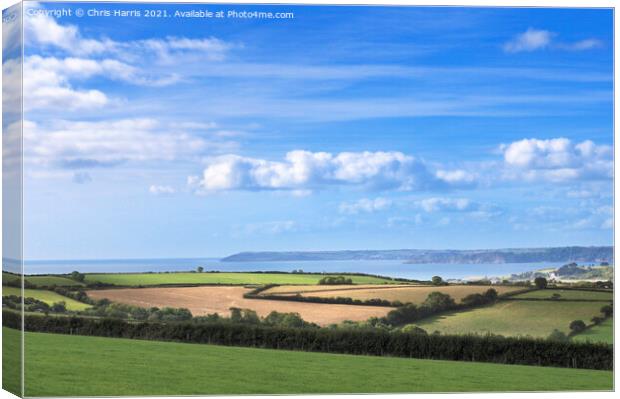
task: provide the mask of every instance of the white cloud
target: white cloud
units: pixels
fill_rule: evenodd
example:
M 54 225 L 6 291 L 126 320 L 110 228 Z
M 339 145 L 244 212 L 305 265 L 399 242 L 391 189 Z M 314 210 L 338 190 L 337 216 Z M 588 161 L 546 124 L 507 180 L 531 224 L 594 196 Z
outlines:
M 441 180 L 453 185 L 468 185 L 473 184 L 477 180 L 477 176 L 475 174 L 465 170 L 459 169 L 455 170 L 438 170 L 436 173 L 436 177 Z
M 113 166 L 126 162 L 166 161 L 199 159 L 206 152 L 216 153 L 229 150 L 236 147 L 236 143 L 216 140 L 210 141 L 204 138 L 194 136 L 182 131 L 169 129 L 166 125 L 152 119 L 123 119 L 119 120 L 93 122 L 57 121 L 44 125 L 27 122 L 24 127 L 25 161 L 47 167 L 52 166 L 73 169 Z
M 170 195 L 175 193 L 176 191 L 173 187 L 169 186 L 157 185 L 151 185 L 149 188 L 149 193 L 153 194 L 154 195 Z
M 105 54 L 112 54 L 123 59 L 135 61 L 145 61 L 144 57 L 164 64 L 172 61 L 179 62 L 178 56 L 200 57 L 201 61 L 220 61 L 225 59 L 228 52 L 238 46 L 213 37 L 203 38 L 167 37 L 163 39 L 151 39 L 119 42 L 106 38 L 91 39 L 83 37 L 78 27 L 74 25 L 61 25 L 55 18 L 42 14 L 25 18 L 24 33 L 26 41 L 44 47 L 50 47 L 62 50 L 68 54 L 80 56 L 95 56 Z
M 465 211 L 474 209 L 474 205 L 469 199 L 463 198 L 450 198 L 432 197 L 434 198 L 429 198 L 418 201 L 417 205 L 421 207 L 424 211 L 429 212 L 457 211 Z
M 562 48 L 568 50 L 578 51 L 587 50 L 603 47 L 603 43 L 599 40 L 595 39 L 587 39 L 579 41 L 573 43 L 563 44 L 559 46 Z
M 87 55 L 92 54 L 99 54 L 114 48 L 115 42 L 108 40 L 102 40 L 86 39 L 81 36 L 78 28 L 73 25 L 61 25 L 52 17 L 46 15 L 38 14 L 24 19 L 24 36 L 27 43 L 33 43 L 44 46 L 52 46 L 62 49 L 71 54 Z
M 504 51 L 509 53 L 528 52 L 550 48 L 572 51 L 583 51 L 602 47 L 603 43 L 599 39 L 590 38 L 572 42 L 555 42 L 554 39 L 557 35 L 555 33 L 545 30 L 540 30 L 529 27 L 526 31 L 517 35 L 511 40 L 505 43 L 503 47 Z
M 2 67 L 3 78 L 2 91 L 2 111 L 5 118 L 10 113 L 15 114 L 15 118 L 21 118 L 22 90 L 21 84 L 22 82 L 22 65 L 19 59 L 4 60 Z
M 398 152 L 344 152 L 336 154 L 296 150 L 287 153 L 283 161 L 271 161 L 263 159 L 244 157 L 237 155 L 225 155 L 209 159 L 201 176 L 192 176 L 187 180 L 198 192 L 205 193 L 230 190 L 309 190 L 326 188 L 330 186 L 353 186 L 376 190 L 386 190 L 391 189 L 407 191 L 428 189 L 432 187 L 445 186 L 445 182 L 435 177 L 428 169 L 425 163 L 411 156 Z
M 354 202 L 344 202 L 340 204 L 339 209 L 340 213 L 349 214 L 368 213 L 372 213 L 378 211 L 384 210 L 388 208 L 392 205 L 392 201 L 383 197 L 379 197 L 374 199 L 363 198 Z
M 523 33 L 519 34 L 510 41 L 504 44 L 504 50 L 507 52 L 513 53 L 525 51 L 532 51 L 548 47 L 554 34 L 551 32 L 544 30 L 538 30 L 533 28 L 529 28 Z
M 588 140 L 575 144 L 571 140 L 564 138 L 542 140 L 538 139 L 525 139 L 500 146 L 506 168 L 504 175 L 510 179 L 539 180 L 558 182 L 581 179 L 610 179 L 613 175 L 613 152 L 611 147 L 606 145 L 598 145 Z

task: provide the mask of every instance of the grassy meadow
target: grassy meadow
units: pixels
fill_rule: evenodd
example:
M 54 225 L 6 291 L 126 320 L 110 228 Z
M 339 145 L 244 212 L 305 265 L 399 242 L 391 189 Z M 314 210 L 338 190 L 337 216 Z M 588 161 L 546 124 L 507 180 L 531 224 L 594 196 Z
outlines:
M 612 373 L 605 371 L 411 359 L 344 355 L 148 341 L 35 333 L 26 333 L 26 396 L 73 396 L 245 394 L 425 392 L 584 390 L 612 390 Z M 5 336 L 17 336 L 19 331 L 3 328 Z M 5 364 L 14 352 L 4 351 Z
M 581 333 L 572 337 L 572 341 L 583 342 L 602 342 L 610 344 L 613 344 L 613 318 L 607 318 L 604 322 L 597 326 L 592 327 Z
M 151 273 L 119 274 L 86 274 L 85 282 L 90 283 L 94 283 L 99 282 L 109 284 L 128 286 L 170 284 L 284 284 L 317 284 L 319 280 L 327 275 L 310 274 L 274 273 L 238 273 L 228 272 L 208 273 L 210 272 L 200 273 L 181 272 L 177 273 Z M 346 276 L 352 279 L 355 284 L 380 284 L 395 283 L 391 280 L 368 276 Z
M 59 276 L 47 275 L 42 275 L 38 276 L 27 276 L 26 281 L 39 286 L 50 286 L 54 285 L 59 286 L 83 286 L 84 284 L 68 278 Z M 15 281 L 19 279 L 19 277 L 13 274 L 3 273 L 3 280 L 6 284 L 6 282 Z
M 460 312 L 449 312 L 413 323 L 429 332 L 439 331 L 446 334 L 462 334 L 473 333 L 484 334 L 489 333 L 507 336 L 528 336 L 546 338 L 555 328 L 568 334 L 570 321 L 581 320 L 588 323 L 593 316 L 601 316 L 600 309 L 604 304 L 599 302 L 538 301 L 503 301 L 493 305 Z
M 60 302 L 65 302 L 66 308 L 72 311 L 81 311 L 91 306 L 89 305 L 61 295 L 55 292 L 47 290 L 31 289 L 25 289 L 23 295 L 25 297 L 30 297 L 46 303 L 49 305 Z M 7 286 L 2 286 L 2 295 L 12 295 L 21 296 L 22 294 L 19 288 Z
M 514 296 L 514 298 L 523 299 L 550 299 L 555 294 L 560 295 L 559 299 L 570 300 L 606 300 L 613 301 L 613 292 L 593 291 L 570 290 L 558 289 L 545 289 L 543 290 L 537 290 L 528 292 Z

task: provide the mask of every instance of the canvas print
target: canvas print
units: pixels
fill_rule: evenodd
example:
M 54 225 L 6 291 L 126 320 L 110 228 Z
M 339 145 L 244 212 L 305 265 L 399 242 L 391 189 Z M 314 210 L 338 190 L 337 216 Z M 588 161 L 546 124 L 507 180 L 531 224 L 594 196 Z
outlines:
M 613 8 L 530 8 L 303 5 L 25 1 L 3 10 L 3 240 L 2 311 L 3 389 L 22 397 L 467 392 L 604 391 L 613 390 L 613 61 Z

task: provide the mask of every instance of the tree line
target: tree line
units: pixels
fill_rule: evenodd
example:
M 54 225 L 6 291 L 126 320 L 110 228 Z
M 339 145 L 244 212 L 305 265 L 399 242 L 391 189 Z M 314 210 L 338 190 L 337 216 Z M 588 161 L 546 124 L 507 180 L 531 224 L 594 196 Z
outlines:
M 25 331 L 30 331 L 95 336 L 172 341 L 262 348 L 365 355 L 388 356 L 429 359 L 485 362 L 528 365 L 611 370 L 613 366 L 613 347 L 605 344 L 562 342 L 528 338 L 516 338 L 495 336 L 419 334 L 404 332 L 389 332 L 376 329 L 327 329 L 295 328 L 257 324 L 231 323 L 218 322 L 199 324 L 188 322 L 131 322 L 115 319 L 93 319 L 74 317 L 54 317 L 25 315 L 24 320 Z M 13 312 L 4 311 L 3 322 L 6 327 L 21 329 L 21 316 Z

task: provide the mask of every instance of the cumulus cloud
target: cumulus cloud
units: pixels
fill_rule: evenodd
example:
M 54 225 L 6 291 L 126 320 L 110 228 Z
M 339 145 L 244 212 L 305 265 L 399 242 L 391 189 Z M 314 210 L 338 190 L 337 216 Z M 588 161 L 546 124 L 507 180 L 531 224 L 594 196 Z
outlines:
M 314 152 L 295 150 L 287 153 L 283 161 L 273 161 L 236 155 L 225 155 L 209 159 L 201 176 L 192 176 L 187 181 L 199 192 L 205 193 L 230 190 L 311 190 L 337 186 L 349 186 L 375 190 L 399 190 L 404 191 L 423 190 L 432 188 L 449 187 L 449 182 L 436 176 L 423 161 L 399 152 L 343 152 L 336 154 L 325 152 Z
M 503 45 L 504 51 L 509 53 L 528 52 L 545 49 L 551 47 L 562 50 L 579 51 L 594 49 L 603 46 L 600 40 L 592 38 L 580 40 L 575 42 L 557 43 L 554 40 L 557 34 L 546 30 L 535 29 L 530 27 L 524 32 L 517 35 L 512 39 Z
M 157 196 L 162 195 L 170 195 L 175 193 L 176 191 L 173 187 L 169 186 L 159 185 L 151 185 L 149 188 L 149 193 Z
M 180 131 L 171 129 L 156 120 L 143 118 L 93 122 L 57 121 L 44 125 L 28 122 L 24 125 L 25 161 L 43 166 L 53 166 L 70 169 L 82 169 L 114 166 L 127 162 L 170 161 L 181 159 L 185 160 L 192 159 L 198 160 L 205 152 L 221 152 L 236 147 L 235 143 L 224 141 L 212 141 Z
M 373 199 L 364 198 L 353 202 L 344 202 L 340 204 L 339 209 L 340 213 L 349 214 L 368 213 L 372 213 L 378 211 L 384 210 L 388 208 L 392 205 L 392 201 L 388 199 L 381 197 Z
M 525 139 L 500 146 L 506 168 L 505 176 L 511 179 L 540 180 L 558 182 L 582 179 L 610 179 L 613 175 L 613 152 L 611 147 L 606 145 L 598 145 L 589 140 L 574 144 L 571 140 L 565 138 L 543 139 Z

